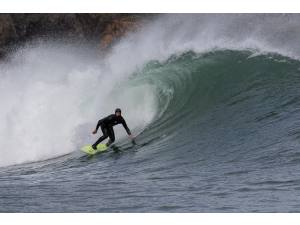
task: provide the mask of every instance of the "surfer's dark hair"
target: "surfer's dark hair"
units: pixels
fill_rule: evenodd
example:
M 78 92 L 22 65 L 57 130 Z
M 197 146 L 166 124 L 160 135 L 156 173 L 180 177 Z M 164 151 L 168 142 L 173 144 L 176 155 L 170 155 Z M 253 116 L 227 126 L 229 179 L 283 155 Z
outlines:
M 119 112 L 120 113 L 121 113 L 121 109 L 120 108 L 116 108 L 118 109 L 115 109 L 115 113 Z

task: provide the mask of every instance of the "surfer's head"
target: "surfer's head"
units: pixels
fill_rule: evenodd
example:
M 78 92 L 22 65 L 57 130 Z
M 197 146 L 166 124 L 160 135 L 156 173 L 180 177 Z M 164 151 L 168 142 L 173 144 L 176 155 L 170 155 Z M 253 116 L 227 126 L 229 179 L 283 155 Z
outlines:
M 118 107 L 115 111 L 115 115 L 117 116 L 121 116 L 121 109 L 119 108 Z

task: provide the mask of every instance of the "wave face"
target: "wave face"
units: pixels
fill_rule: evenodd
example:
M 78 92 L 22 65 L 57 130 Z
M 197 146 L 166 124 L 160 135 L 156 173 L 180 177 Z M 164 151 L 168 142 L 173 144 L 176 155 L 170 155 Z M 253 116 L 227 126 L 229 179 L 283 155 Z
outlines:
M 300 46 L 296 44 L 300 37 L 299 15 L 164 15 L 117 43 L 108 55 L 98 56 L 89 48 L 77 48 L 52 42 L 42 43 L 19 50 L 9 62 L 4 62 L 0 67 L 0 98 L 3 106 L 0 111 L 0 136 L 1 150 L 0 166 L 21 165 L 4 168 L 1 173 L 5 187 L 17 193 L 19 187 L 25 198 L 23 204 L 13 204 L 18 195 L 0 201 L 8 206 L 4 211 L 52 211 L 151 212 L 255 212 L 295 212 L 300 208 L 296 200 L 300 184 L 297 178 L 299 158 L 300 80 Z M 117 107 L 122 108 L 127 123 L 137 137 L 137 146 L 132 146 L 125 138 L 126 134 L 121 126 L 116 129 L 118 140 L 116 144 L 120 151 L 104 154 L 91 160 L 79 155 L 78 150 L 83 143 L 91 143 L 96 139 L 89 134 L 99 119 L 112 111 Z M 43 185 L 32 186 L 32 181 Z M 5 176 L 13 175 L 9 182 Z M 28 162 L 40 162 L 23 165 Z M 55 196 L 51 190 L 57 190 Z

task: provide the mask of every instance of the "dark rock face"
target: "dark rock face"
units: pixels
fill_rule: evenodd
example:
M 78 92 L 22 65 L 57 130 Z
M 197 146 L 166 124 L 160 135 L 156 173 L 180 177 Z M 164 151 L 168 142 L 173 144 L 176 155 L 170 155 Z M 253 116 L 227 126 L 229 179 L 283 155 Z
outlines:
M 4 54 L 10 46 L 22 43 L 37 37 L 48 37 L 53 38 L 58 37 L 67 38 L 85 41 L 89 41 L 93 40 L 99 43 L 100 48 L 107 48 L 115 41 L 129 31 L 136 29 L 141 22 L 150 18 L 154 15 L 140 14 L 0 14 L 0 54 Z
M 16 30 L 12 19 L 10 15 L 9 15 L 4 14 L 0 15 L 0 56 L 4 55 L 5 53 L 4 46 L 5 46 L 15 41 L 17 38 Z

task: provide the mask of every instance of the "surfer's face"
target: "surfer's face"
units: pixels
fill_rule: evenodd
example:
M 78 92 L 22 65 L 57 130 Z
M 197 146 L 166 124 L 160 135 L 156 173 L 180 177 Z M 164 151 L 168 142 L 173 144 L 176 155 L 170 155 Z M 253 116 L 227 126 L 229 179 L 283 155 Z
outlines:
M 117 116 L 121 116 L 121 113 L 120 112 L 116 112 L 115 115 Z

